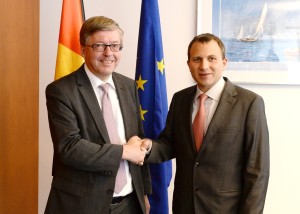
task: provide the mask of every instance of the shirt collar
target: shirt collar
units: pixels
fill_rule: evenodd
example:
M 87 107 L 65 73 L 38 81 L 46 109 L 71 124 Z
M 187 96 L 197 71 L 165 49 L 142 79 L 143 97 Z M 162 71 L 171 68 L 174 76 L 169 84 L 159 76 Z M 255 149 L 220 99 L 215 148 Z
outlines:
M 205 93 L 207 96 L 216 101 L 219 101 L 220 98 L 225 85 L 225 80 L 223 78 L 219 78 L 221 79 L 211 88 Z M 197 90 L 195 98 L 196 99 L 203 93 L 197 86 Z
M 106 82 L 103 81 L 93 74 L 86 65 L 87 64 L 84 64 L 84 68 L 88 77 L 89 78 L 91 83 L 93 87 L 93 88 L 97 88 L 101 85 L 105 83 L 109 83 L 115 90 L 115 86 L 112 78 L 112 75 L 110 75 L 108 79 L 107 78 Z

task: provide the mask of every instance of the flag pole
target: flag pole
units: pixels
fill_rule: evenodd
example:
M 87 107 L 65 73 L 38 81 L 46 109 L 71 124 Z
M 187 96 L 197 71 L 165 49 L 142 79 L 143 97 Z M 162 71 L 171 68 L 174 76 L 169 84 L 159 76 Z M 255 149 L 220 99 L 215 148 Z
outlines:
M 86 20 L 85 17 L 84 3 L 83 0 L 81 0 L 82 10 L 82 16 L 84 22 Z

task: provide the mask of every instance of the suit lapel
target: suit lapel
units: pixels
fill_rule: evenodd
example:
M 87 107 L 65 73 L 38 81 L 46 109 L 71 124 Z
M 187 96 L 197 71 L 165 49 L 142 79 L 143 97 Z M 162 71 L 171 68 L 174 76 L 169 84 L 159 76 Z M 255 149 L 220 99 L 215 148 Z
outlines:
M 89 79 L 87 75 L 84 70 L 83 66 L 82 66 L 79 71 L 77 75 L 77 80 L 78 86 L 84 100 L 87 105 L 90 112 L 91 113 L 95 123 L 97 126 L 99 131 L 103 138 L 103 139 L 106 143 L 110 143 L 109 137 L 102 114 L 102 112 L 99 105 L 95 94 Z
M 234 86 L 229 80 L 225 79 L 226 80 L 226 84 L 223 92 L 221 96 L 220 101 L 217 108 L 215 113 L 211 121 L 207 130 L 207 132 L 203 140 L 203 143 L 200 149 L 200 153 L 204 150 L 211 141 L 211 140 L 221 126 L 224 126 L 225 117 L 229 114 L 232 108 L 236 101 L 235 95 L 236 97 L 237 93 Z
M 176 108 L 176 112 L 179 119 L 178 119 L 176 124 L 181 130 L 184 134 L 183 138 L 185 139 L 188 144 L 188 151 L 196 155 L 197 153 L 194 138 L 193 130 L 192 126 L 193 120 L 192 122 L 193 104 L 197 88 L 197 85 L 195 85 L 185 89 L 184 92 L 176 102 L 174 105 Z
M 187 123 L 182 125 L 184 125 L 184 127 L 188 127 L 188 130 L 190 130 L 190 133 L 188 137 L 190 137 L 191 140 L 187 141 L 192 143 L 190 145 L 195 154 L 197 153 L 194 137 L 193 129 L 192 126 L 193 122 L 192 120 L 193 104 L 197 88 L 197 85 L 196 85 L 192 87 L 191 87 L 184 98 L 186 100 L 182 103 L 187 103 L 187 105 L 184 105 L 184 108 L 182 112 L 183 116 L 183 118 L 187 118 L 185 122 Z
M 127 134 L 129 133 L 128 128 L 130 127 L 129 123 L 131 120 L 131 115 L 132 115 L 127 103 L 130 102 L 130 99 L 128 95 L 129 91 L 125 89 L 127 88 L 126 87 L 124 83 L 119 77 L 116 73 L 113 73 L 113 80 L 115 84 L 116 90 L 120 105 L 120 107 L 122 114 L 126 138 L 128 139 L 128 138 Z

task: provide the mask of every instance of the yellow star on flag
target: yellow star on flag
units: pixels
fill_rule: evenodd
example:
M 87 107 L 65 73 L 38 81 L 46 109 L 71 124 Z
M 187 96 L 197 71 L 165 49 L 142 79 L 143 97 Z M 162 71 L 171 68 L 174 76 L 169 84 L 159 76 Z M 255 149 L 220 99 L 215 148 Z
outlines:
M 164 61 L 163 58 L 160 62 L 158 61 L 157 63 L 158 69 L 162 74 L 162 76 L 164 71 L 165 65 L 164 66 Z
M 144 122 L 145 121 L 144 114 L 145 114 L 149 111 L 146 110 L 143 110 L 140 104 L 140 110 L 141 118 Z
M 144 90 L 144 84 L 149 80 L 142 80 L 141 75 L 140 75 L 138 80 L 136 80 L 137 85 L 137 89 L 139 89 L 139 88 L 143 90 Z

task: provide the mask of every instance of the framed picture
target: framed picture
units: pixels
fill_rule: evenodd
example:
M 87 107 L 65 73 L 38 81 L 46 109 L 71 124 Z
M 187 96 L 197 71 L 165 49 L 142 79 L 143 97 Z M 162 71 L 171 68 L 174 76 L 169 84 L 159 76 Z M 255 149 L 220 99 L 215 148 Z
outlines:
M 228 77 L 234 82 L 256 84 L 300 84 L 300 0 L 264 0 L 198 0 L 197 34 L 208 32 L 216 35 L 222 39 L 226 49 L 226 56 L 228 60 L 227 68 L 223 75 Z

